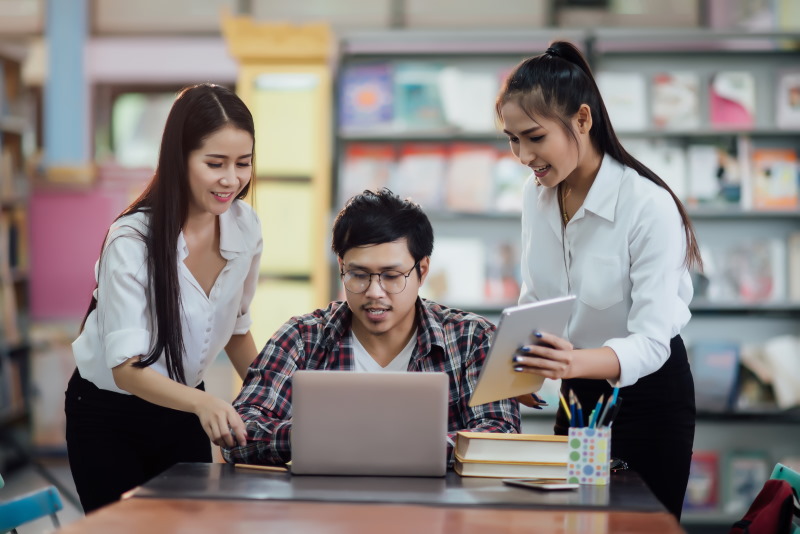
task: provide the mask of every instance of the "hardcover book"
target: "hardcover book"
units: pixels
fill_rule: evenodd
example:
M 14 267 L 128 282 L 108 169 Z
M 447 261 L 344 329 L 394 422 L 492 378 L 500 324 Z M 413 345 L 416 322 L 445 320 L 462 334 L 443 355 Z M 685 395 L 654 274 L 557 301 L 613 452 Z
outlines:
M 755 80 L 753 74 L 747 71 L 722 71 L 716 73 L 711 80 L 709 88 L 710 112 L 710 121 L 712 126 L 723 128 L 750 128 L 754 125 L 755 105 L 756 98 L 755 91 Z
M 739 345 L 733 342 L 717 341 L 694 342 L 691 348 L 691 365 L 695 381 L 696 406 L 698 411 L 715 412 L 726 412 L 732 410 L 735 403 L 738 382 L 739 356 Z
M 786 71 L 779 73 L 777 82 L 776 103 L 776 123 L 779 128 L 786 129 L 800 129 L 800 71 Z
M 656 128 L 671 130 L 689 130 L 696 129 L 700 125 L 699 102 L 699 90 L 700 82 L 697 74 L 690 72 L 665 72 L 654 75 L 652 79 L 652 117 L 653 123 Z
M 338 186 L 338 205 L 342 206 L 353 196 L 367 190 L 376 191 L 389 184 L 396 165 L 395 147 L 389 143 L 350 143 L 345 150 L 345 154 Z
M 491 205 L 493 182 L 492 178 L 497 152 L 494 146 L 468 143 L 456 143 L 451 146 L 449 162 L 445 178 L 444 199 L 446 208 L 451 211 L 481 213 L 489 210 Z
M 753 150 L 752 157 L 752 201 L 754 209 L 783 209 L 792 210 L 798 207 L 798 173 L 797 154 L 793 149 L 773 148 L 758 148 Z
M 444 126 L 444 113 L 441 100 L 439 80 L 441 66 L 434 64 L 410 62 L 401 62 L 396 65 L 394 73 L 394 108 L 395 120 L 400 126 L 411 130 L 416 129 L 428 129 Z
M 373 64 L 353 65 L 346 68 L 342 74 L 340 100 L 341 126 L 343 130 L 374 129 L 390 126 L 393 120 L 393 84 L 391 66 L 386 63 L 375 63 Z
M 623 132 L 632 132 L 644 130 L 647 126 L 646 89 L 646 79 L 642 74 L 635 72 L 602 72 L 597 75 L 597 83 L 605 103 L 610 119 L 616 130 Z
M 719 501 L 719 454 L 715 451 L 694 451 L 691 460 L 690 473 L 684 501 L 684 510 L 710 511 L 717 508 Z
M 732 451 L 726 457 L 726 462 L 723 479 L 724 497 L 724 509 L 726 513 L 740 514 L 746 511 L 753 501 L 770 475 L 770 466 L 765 451 Z
M 532 434 L 487 433 L 478 432 L 456 432 L 455 455 L 465 461 L 530 463 L 567 464 L 567 436 Z
M 524 462 L 491 462 L 464 460 L 456 456 L 454 467 L 455 472 L 463 477 L 517 478 L 533 478 L 566 479 L 567 473 L 567 464 Z

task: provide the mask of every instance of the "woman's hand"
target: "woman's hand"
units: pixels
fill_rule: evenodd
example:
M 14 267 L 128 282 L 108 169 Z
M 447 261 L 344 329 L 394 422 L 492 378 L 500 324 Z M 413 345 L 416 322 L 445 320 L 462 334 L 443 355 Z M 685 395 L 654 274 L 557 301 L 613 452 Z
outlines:
M 534 336 L 535 341 L 530 344 L 522 346 L 514 355 L 513 360 L 515 371 L 525 373 L 534 373 L 552 379 L 573 378 L 573 366 L 575 354 L 573 345 L 567 340 L 551 334 L 536 332 Z M 528 405 L 523 398 L 517 397 L 523 404 Z
M 218 446 L 233 447 L 237 445 L 244 447 L 247 443 L 245 424 L 232 405 L 205 392 L 201 397 L 195 408 L 194 412 L 198 417 L 203 428 L 213 443 Z
M 542 407 L 548 406 L 548 403 L 541 398 L 535 393 L 531 393 L 523 395 L 517 396 L 516 399 L 522 404 L 529 407 L 540 410 L 542 409 Z

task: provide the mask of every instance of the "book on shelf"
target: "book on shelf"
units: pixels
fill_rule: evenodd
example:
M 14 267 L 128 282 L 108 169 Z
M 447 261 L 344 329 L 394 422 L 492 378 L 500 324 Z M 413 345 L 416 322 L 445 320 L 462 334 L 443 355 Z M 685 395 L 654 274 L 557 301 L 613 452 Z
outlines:
M 340 123 L 343 130 L 355 130 L 382 129 L 389 128 L 392 124 L 394 116 L 393 82 L 392 69 L 389 63 L 382 62 L 365 64 L 351 65 L 344 69 L 341 79 L 340 98 L 339 106 L 340 110 Z
M 719 501 L 720 471 L 719 466 L 719 453 L 715 451 L 695 450 L 692 455 L 689 478 L 684 501 L 684 511 L 709 511 L 714 510 L 718 507 Z
M 735 404 L 737 395 L 740 358 L 740 348 L 737 343 L 724 341 L 696 341 L 691 346 L 691 365 L 695 383 L 696 406 L 698 411 L 713 412 L 727 412 L 732 410 Z
M 765 238 L 761 239 L 742 239 L 738 243 L 725 246 L 702 244 L 703 257 L 708 260 L 705 272 L 708 282 L 706 292 L 709 302 L 761 303 L 785 301 L 787 296 L 787 242 L 781 238 Z
M 395 122 L 398 126 L 408 129 L 426 129 L 443 127 L 445 124 L 440 92 L 439 76 L 443 66 L 434 63 L 420 62 L 399 62 L 395 64 L 393 82 L 394 105 L 393 107 Z
M 763 348 L 764 360 L 769 366 L 772 372 L 772 386 L 777 407 L 782 410 L 789 409 L 800 405 L 800 359 L 798 355 L 800 351 L 800 337 L 786 334 L 774 337 L 765 342 Z
M 342 206 L 353 196 L 367 190 L 376 191 L 389 185 L 396 165 L 396 156 L 394 146 L 389 143 L 349 143 L 346 147 L 339 180 L 337 185 L 338 191 L 338 205 Z
M 670 188 L 678 198 L 685 202 L 688 196 L 687 165 L 687 152 L 685 148 L 657 139 L 630 138 L 625 140 L 624 144 L 626 150 L 668 184 Z
M 390 189 L 402 198 L 408 197 L 427 210 L 438 209 L 442 207 L 443 183 L 446 170 L 448 154 L 447 145 L 439 143 L 406 143 L 401 146 L 399 160 L 395 172 L 391 178 Z
M 454 143 L 450 149 L 450 155 L 445 176 L 444 195 L 444 205 L 449 211 L 481 213 L 486 212 L 491 207 L 492 197 L 492 178 L 497 152 L 494 146 L 471 143 Z
M 701 144 L 692 144 L 687 147 L 688 198 L 695 202 L 701 203 L 715 200 L 719 192 L 719 181 L 717 177 L 720 165 L 718 149 L 715 145 Z
M 495 162 L 493 174 L 493 209 L 498 212 L 511 213 L 520 213 L 522 209 L 524 183 L 531 174 L 530 169 L 520 164 L 519 160 L 508 152 L 502 152 Z
M 453 468 L 456 473 L 463 477 L 511 478 L 542 478 L 567 479 L 567 463 L 508 462 L 493 462 L 487 461 L 465 460 L 456 456 Z
M 691 72 L 663 72 L 655 74 L 652 78 L 652 120 L 655 128 L 669 130 L 693 130 L 698 128 L 700 124 L 699 99 L 700 80 L 698 74 Z
M 457 457 L 465 461 L 494 462 L 503 462 L 566 465 L 568 453 L 567 442 L 567 436 L 535 434 L 491 433 L 462 431 L 456 433 L 455 453 Z
M 781 209 L 792 210 L 798 208 L 798 167 L 796 151 L 790 148 L 755 148 L 752 153 L 752 204 L 755 209 Z
M 646 80 L 643 74 L 635 72 L 619 72 L 608 71 L 597 73 L 597 83 L 607 109 L 610 119 L 616 130 L 620 132 L 645 130 L 647 126 L 646 87 Z
M 496 132 L 496 119 L 493 106 L 485 104 L 494 102 L 499 88 L 499 79 L 494 71 L 478 67 L 456 66 L 447 66 L 440 71 L 439 82 L 443 110 L 446 123 L 462 131 L 479 132 Z
M 729 451 L 724 457 L 723 484 L 723 495 L 722 499 L 724 512 L 732 514 L 741 514 L 747 510 L 770 475 L 771 468 L 766 451 L 755 450 L 751 451 L 737 451 Z
M 776 93 L 776 124 L 778 128 L 791 130 L 800 129 L 800 70 L 789 70 L 778 73 Z
M 790 233 L 787 239 L 788 273 L 788 294 L 790 302 L 800 303 L 800 231 L 795 231 Z
M 486 279 L 486 246 L 480 238 L 442 236 L 437 238 L 433 253 L 431 257 L 429 273 L 420 291 L 422 297 L 453 306 L 465 308 L 485 305 L 484 286 Z
M 754 124 L 756 95 L 754 73 L 747 71 L 718 71 L 712 77 L 709 84 L 710 122 L 713 127 L 726 129 L 733 128 L 752 128 Z
M 519 269 L 519 246 L 517 242 L 498 240 L 488 245 L 489 251 L 487 258 L 485 292 L 486 302 L 497 306 L 508 306 L 516 304 L 520 293 L 521 277 Z

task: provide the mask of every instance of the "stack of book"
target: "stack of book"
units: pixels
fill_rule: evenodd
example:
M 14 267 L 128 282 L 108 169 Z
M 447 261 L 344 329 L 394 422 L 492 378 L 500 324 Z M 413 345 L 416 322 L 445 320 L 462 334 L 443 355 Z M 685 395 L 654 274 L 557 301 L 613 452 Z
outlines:
M 456 437 L 454 470 L 461 476 L 471 477 L 524 478 L 545 478 L 566 479 L 567 471 L 567 437 L 550 435 L 465 432 L 458 432 Z

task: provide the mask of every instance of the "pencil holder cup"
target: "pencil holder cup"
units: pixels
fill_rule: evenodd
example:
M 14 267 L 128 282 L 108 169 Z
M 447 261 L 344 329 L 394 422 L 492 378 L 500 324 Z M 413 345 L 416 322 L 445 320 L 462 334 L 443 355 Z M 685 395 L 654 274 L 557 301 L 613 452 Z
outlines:
M 609 484 L 610 458 L 610 442 L 611 432 L 609 428 L 569 427 L 568 441 L 567 482 L 591 485 L 605 485 Z

